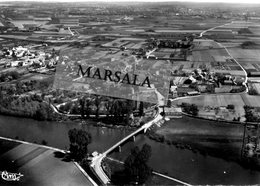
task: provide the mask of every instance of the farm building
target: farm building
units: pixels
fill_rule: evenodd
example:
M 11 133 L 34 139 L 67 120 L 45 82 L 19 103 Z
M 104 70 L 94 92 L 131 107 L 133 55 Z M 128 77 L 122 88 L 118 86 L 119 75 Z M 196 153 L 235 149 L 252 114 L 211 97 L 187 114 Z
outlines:
M 65 27 L 78 27 L 79 25 L 79 19 L 77 18 L 60 18 L 60 24 L 61 24 Z
M 166 107 L 164 108 L 165 114 L 166 116 L 170 118 L 173 117 L 181 117 L 182 115 L 182 109 L 179 107 L 172 107 L 168 108 L 170 107 Z

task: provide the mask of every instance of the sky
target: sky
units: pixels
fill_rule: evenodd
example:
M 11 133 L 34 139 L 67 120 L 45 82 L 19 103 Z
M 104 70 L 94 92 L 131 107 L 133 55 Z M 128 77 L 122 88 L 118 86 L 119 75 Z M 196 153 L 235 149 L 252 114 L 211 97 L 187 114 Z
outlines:
M 98 2 L 96 1 L 103 2 L 101 1 L 106 2 L 167 2 L 175 1 L 182 2 L 212 2 L 231 3 L 241 3 L 256 4 L 260 4 L 260 0 L 0 0 L 0 2 L 3 1 L 1 2 L 24 1 L 36 1 L 53 2 L 85 2 L 92 1 Z

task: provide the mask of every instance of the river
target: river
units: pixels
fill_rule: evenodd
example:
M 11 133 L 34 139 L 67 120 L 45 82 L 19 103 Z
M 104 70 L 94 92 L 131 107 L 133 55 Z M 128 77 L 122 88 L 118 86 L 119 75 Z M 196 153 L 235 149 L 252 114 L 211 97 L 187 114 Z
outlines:
M 162 144 L 154 141 L 143 135 L 138 135 L 135 142 L 129 142 L 123 146 L 121 153 L 116 152 L 111 155 L 112 156 L 122 160 L 129 153 L 129 149 L 135 145 L 141 146 L 145 143 L 152 145 L 152 155 L 150 164 L 154 170 L 162 173 L 166 173 L 170 176 L 182 180 L 191 184 L 255 184 L 260 183 L 260 172 L 249 170 L 242 167 L 238 164 L 234 162 L 229 162 L 222 159 L 208 156 L 204 156 L 198 153 L 195 153 L 189 150 L 179 149 L 172 145 Z M 96 151 L 102 152 L 131 132 L 130 130 L 105 128 L 84 125 L 73 122 L 41 122 L 31 119 L 11 117 L 9 116 L 0 116 L 0 136 L 12 138 L 18 137 L 21 140 L 40 143 L 43 140 L 47 141 L 47 145 L 65 149 L 63 148 L 68 148 L 69 140 L 67 134 L 69 129 L 74 128 L 83 128 L 89 131 L 92 136 L 92 142 L 89 148 L 89 152 Z M 179 126 L 182 122 L 186 122 L 184 117 L 184 119 L 173 120 L 169 122 L 178 122 Z

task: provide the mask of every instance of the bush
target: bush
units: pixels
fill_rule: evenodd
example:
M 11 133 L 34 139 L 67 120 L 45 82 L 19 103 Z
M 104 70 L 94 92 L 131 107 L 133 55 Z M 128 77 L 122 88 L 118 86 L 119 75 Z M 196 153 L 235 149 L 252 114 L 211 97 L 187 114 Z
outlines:
M 240 28 L 242 29 L 238 30 L 238 34 L 252 34 L 251 30 L 247 28 Z
M 248 94 L 251 95 L 258 95 L 257 91 L 255 89 L 251 88 L 250 90 L 249 88 Z
M 43 145 L 47 145 L 47 141 L 43 140 L 42 140 L 41 144 Z
M 7 79 L 14 80 L 19 79 L 20 78 L 20 74 L 18 72 L 14 71 L 9 71 L 11 72 L 8 72 L 4 74 L 0 75 L 0 82 L 3 82 L 7 80 Z
M 246 41 L 242 43 L 241 46 L 243 49 L 247 48 L 251 48 L 257 46 L 257 44 L 255 42 L 251 41 Z
M 195 116 L 197 116 L 199 111 L 197 106 L 195 104 L 183 103 L 182 102 L 181 106 L 183 109 L 183 111 L 189 114 L 191 114 Z
M 232 110 L 236 107 L 232 104 L 229 104 L 229 106 L 228 104 L 226 108 Z

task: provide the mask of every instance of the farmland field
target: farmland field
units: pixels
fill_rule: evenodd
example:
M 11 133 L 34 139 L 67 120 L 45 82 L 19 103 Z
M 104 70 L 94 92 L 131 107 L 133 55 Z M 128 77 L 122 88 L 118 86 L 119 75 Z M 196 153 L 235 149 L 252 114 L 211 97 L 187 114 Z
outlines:
M 229 49 L 229 51 L 232 55 L 234 58 L 241 59 L 245 58 L 248 59 L 254 60 L 258 59 L 259 63 L 260 61 L 260 54 L 259 50 L 251 49 L 247 49 L 235 48 L 231 48 L 233 49 Z
M 230 73 L 231 75 L 238 76 L 244 76 L 244 73 L 241 68 L 237 64 L 235 61 L 231 60 L 231 57 L 226 50 L 222 45 L 212 40 L 200 40 L 198 39 L 194 41 L 195 46 L 192 52 L 192 55 L 187 57 L 188 61 L 194 62 L 190 68 L 197 68 L 206 67 L 210 69 L 215 72 L 224 73 Z M 196 65 L 197 63 L 201 63 L 200 66 Z M 184 67 L 183 70 L 185 69 Z
M 248 105 L 254 107 L 260 107 L 260 97 L 258 96 L 244 95 L 241 96 L 243 100 L 245 105 Z
M 247 72 L 254 71 L 260 71 L 260 54 L 259 50 L 253 49 L 248 49 L 234 48 L 230 48 L 229 51 L 234 58 L 244 67 Z
M 192 60 L 195 61 L 209 62 L 214 61 L 212 62 L 217 61 L 221 62 L 222 60 L 224 63 L 229 56 L 229 55 L 223 47 L 221 46 L 216 42 L 212 40 L 198 40 L 196 41 L 195 42 L 195 47 L 192 53 Z
M 258 95 L 260 95 L 260 83 L 254 83 L 252 84 L 255 90 L 257 91 Z
M 252 96 L 245 94 L 236 95 L 226 94 L 227 95 L 221 94 L 223 95 L 205 95 L 190 97 L 174 101 L 173 100 L 173 104 L 178 105 L 182 104 L 180 103 L 185 103 L 196 104 L 200 110 L 199 113 L 200 114 L 204 115 L 205 113 L 204 108 L 209 106 L 214 108 L 219 107 L 225 107 L 228 105 L 234 105 L 235 107 L 235 113 L 229 115 L 224 118 L 231 121 L 234 117 L 242 117 L 244 114 L 244 110 L 243 106 L 246 105 L 256 107 L 260 107 L 260 97 L 258 96 Z

